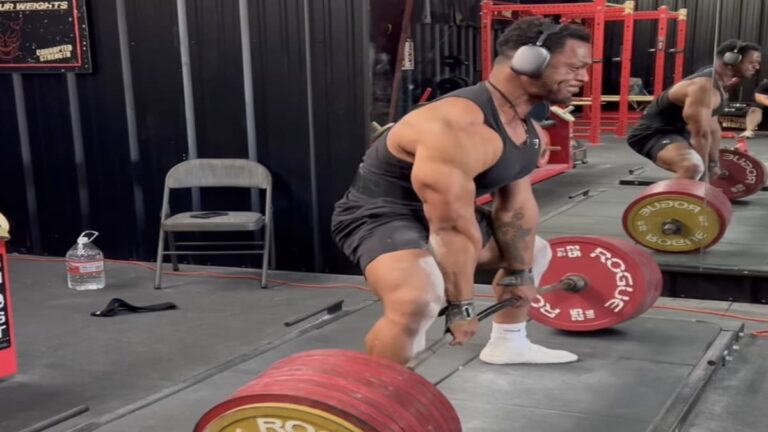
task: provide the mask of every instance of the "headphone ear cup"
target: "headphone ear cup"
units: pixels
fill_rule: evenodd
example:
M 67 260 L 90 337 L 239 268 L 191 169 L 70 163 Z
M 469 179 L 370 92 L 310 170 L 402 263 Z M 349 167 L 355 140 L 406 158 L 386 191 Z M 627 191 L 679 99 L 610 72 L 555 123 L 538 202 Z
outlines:
M 741 61 L 742 57 L 738 52 L 732 51 L 728 51 L 730 52 L 726 52 L 723 56 L 723 63 L 727 64 L 728 65 L 735 65 L 739 63 Z
M 513 56 L 511 63 L 512 70 L 518 74 L 533 77 L 539 77 L 547 66 L 550 59 L 550 53 L 544 47 L 533 45 L 526 45 L 518 49 Z

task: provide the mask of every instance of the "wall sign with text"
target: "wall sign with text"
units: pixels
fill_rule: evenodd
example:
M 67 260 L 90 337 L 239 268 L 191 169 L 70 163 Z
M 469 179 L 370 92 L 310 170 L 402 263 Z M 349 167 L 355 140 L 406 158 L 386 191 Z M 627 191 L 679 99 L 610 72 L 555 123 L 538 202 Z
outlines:
M 91 72 L 90 49 L 88 42 L 88 31 L 86 17 L 85 0 L 34 1 L 30 0 L 0 0 L 0 72 Z

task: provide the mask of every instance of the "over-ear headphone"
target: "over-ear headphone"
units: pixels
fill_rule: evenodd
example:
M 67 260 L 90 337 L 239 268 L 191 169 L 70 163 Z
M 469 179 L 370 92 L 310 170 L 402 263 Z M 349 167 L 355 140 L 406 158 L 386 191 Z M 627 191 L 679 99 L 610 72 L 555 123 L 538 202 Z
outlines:
M 729 51 L 723 54 L 722 60 L 724 64 L 729 65 L 736 65 L 740 63 L 743 57 L 740 51 L 744 46 L 743 42 L 739 41 L 733 51 Z
M 536 78 L 540 76 L 546 68 L 550 60 L 551 55 L 549 51 L 542 46 L 546 39 L 549 35 L 558 31 L 563 26 L 560 24 L 550 23 L 544 25 L 541 36 L 535 44 L 530 44 L 523 46 L 516 50 L 511 62 L 511 67 L 513 71 L 519 74 Z

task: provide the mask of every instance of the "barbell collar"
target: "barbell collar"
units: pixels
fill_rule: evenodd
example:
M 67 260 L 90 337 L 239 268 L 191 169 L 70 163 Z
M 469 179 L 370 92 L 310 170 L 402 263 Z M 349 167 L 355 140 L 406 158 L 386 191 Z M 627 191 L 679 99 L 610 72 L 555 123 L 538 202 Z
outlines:
M 662 224 L 662 232 L 666 235 L 678 235 L 682 233 L 683 229 L 682 224 L 679 220 L 675 219 L 667 219 Z

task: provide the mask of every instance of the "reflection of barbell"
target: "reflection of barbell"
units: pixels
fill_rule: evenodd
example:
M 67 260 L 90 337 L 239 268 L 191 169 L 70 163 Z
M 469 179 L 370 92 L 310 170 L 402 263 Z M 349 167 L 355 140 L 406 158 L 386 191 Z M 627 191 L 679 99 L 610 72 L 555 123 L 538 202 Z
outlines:
M 622 217 L 625 232 L 635 241 L 649 248 L 663 252 L 691 252 L 709 248 L 718 243 L 725 233 L 730 222 L 732 214 L 731 202 L 745 198 L 761 190 L 766 184 L 766 167 L 762 162 L 749 154 L 736 149 L 722 148 L 720 152 L 720 166 L 723 174 L 710 178 L 707 182 L 682 179 L 670 179 L 655 183 L 644 190 L 625 210 Z M 637 173 L 638 169 L 632 169 L 630 174 Z
M 239 430 L 282 430 L 359 432 L 366 431 L 413 431 L 458 432 L 462 427 L 458 414 L 446 397 L 431 383 L 412 370 L 436 352 L 452 338 L 444 333 L 442 337 L 418 355 L 405 367 L 384 359 L 346 350 L 313 350 L 292 355 L 273 364 L 253 381 L 241 388 L 231 397 L 207 411 L 197 423 L 194 432 L 219 432 Z M 636 317 L 652 306 L 661 293 L 662 277 L 658 266 L 645 250 L 626 241 L 609 237 L 575 236 L 550 240 L 553 256 L 541 282 L 545 286 L 531 304 L 531 318 L 556 328 L 574 331 L 596 330 L 612 326 Z M 494 305 L 477 315 L 484 319 L 517 301 L 509 300 Z
M 651 249 L 666 252 L 689 252 L 709 248 L 718 242 L 723 236 L 730 221 L 732 211 L 730 201 L 719 189 L 704 182 L 685 179 L 670 179 L 655 183 L 645 189 L 625 210 L 622 217 L 623 225 L 626 232 L 633 240 Z

